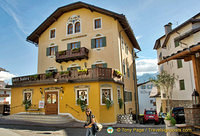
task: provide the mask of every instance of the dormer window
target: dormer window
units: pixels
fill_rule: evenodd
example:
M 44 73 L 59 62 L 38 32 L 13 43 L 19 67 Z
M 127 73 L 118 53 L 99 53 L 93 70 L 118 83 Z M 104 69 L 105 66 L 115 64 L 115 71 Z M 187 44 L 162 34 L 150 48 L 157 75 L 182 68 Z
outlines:
M 68 34 L 72 34 L 73 32 L 73 25 L 72 24 L 68 24 Z
M 51 29 L 50 32 L 50 39 L 56 38 L 55 37 L 56 32 L 55 29 Z
M 101 24 L 101 18 L 97 18 L 99 19 L 95 19 L 94 22 L 95 29 L 100 29 L 102 25 Z
M 81 32 L 80 31 L 80 22 L 76 22 L 75 25 L 75 33 Z

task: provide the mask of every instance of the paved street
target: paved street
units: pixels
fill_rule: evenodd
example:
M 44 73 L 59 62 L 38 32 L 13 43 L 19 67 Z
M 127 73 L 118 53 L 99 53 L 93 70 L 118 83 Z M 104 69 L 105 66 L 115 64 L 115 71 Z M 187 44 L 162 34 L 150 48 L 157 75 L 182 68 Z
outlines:
M 85 135 L 86 129 L 80 128 L 69 128 L 61 129 L 50 127 L 39 127 L 27 126 L 9 125 L 0 125 L 0 136 L 26 136 L 30 135 L 35 136 L 46 136 L 44 135 L 53 136 L 83 136 Z M 144 127 L 140 128 L 117 128 L 114 129 L 114 133 L 110 134 L 107 133 L 106 129 L 104 129 L 96 135 L 99 136 L 155 136 L 165 136 L 165 133 L 151 132 L 149 132 L 149 128 L 145 128 Z M 158 127 L 154 129 L 159 129 L 159 127 Z M 134 130 L 135 132 L 132 131 Z M 136 132 L 137 131 L 139 132 Z

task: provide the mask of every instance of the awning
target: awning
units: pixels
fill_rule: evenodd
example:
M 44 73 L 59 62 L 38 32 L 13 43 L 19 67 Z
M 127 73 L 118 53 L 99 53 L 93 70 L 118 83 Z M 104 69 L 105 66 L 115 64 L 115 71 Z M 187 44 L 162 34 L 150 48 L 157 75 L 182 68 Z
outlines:
M 155 97 L 159 97 L 160 96 L 160 92 L 155 85 L 152 89 L 152 90 L 149 97 L 151 98 Z

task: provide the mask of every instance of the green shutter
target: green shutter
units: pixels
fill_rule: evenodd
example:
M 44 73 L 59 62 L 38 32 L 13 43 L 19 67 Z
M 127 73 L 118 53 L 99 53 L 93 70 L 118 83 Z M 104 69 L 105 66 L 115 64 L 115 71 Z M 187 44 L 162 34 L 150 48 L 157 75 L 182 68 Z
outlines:
M 179 45 L 179 41 L 175 41 L 175 47 L 178 47 Z
M 67 50 L 71 50 L 71 43 L 68 43 L 67 46 Z
M 91 39 L 91 47 L 92 49 L 95 48 L 95 39 Z
M 103 66 L 103 68 L 107 68 L 107 63 L 104 63 Z
M 102 46 L 105 47 L 106 47 L 106 37 L 102 37 Z
M 70 71 L 70 68 L 67 68 L 67 71 Z
M 178 68 L 182 68 L 182 60 L 177 60 L 177 66 Z
M 94 64 L 90 66 L 93 68 L 96 68 L 96 65 Z
M 80 48 L 80 42 L 77 42 L 77 48 Z
M 184 80 L 179 80 L 180 88 L 180 90 L 185 90 Z
M 55 46 L 55 53 L 58 52 L 58 46 Z
M 46 70 L 45 73 L 49 73 L 49 70 Z
M 50 54 L 50 48 L 46 48 L 46 56 L 49 56 Z
M 129 68 L 127 66 L 127 76 L 130 77 Z
M 81 67 L 79 66 L 78 65 L 77 70 L 81 70 Z
M 58 70 L 56 69 L 54 69 L 54 72 L 58 72 Z

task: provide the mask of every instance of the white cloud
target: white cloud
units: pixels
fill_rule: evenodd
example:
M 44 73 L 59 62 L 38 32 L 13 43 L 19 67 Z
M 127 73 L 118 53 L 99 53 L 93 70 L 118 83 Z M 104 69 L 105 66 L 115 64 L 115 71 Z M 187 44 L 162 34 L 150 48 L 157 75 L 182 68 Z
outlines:
M 140 60 L 136 60 L 136 65 L 137 75 L 142 75 L 146 73 L 154 73 L 158 72 L 157 59 L 142 59 Z
M 138 40 L 142 38 L 141 34 L 140 36 L 136 36 L 137 41 Z
M 16 24 L 19 29 L 25 34 L 27 34 L 27 32 L 25 32 L 24 27 L 21 21 L 20 20 L 20 16 L 16 13 L 19 12 L 16 7 L 16 5 L 12 4 L 9 3 L 11 2 L 4 1 L 3 3 L 3 0 L 0 4 L 0 8 L 2 8 L 8 15 L 12 17 Z
M 8 72 L 1 71 L 0 74 L 0 81 L 3 81 L 8 80 L 6 81 L 11 80 L 11 78 L 15 77 L 15 75 Z

